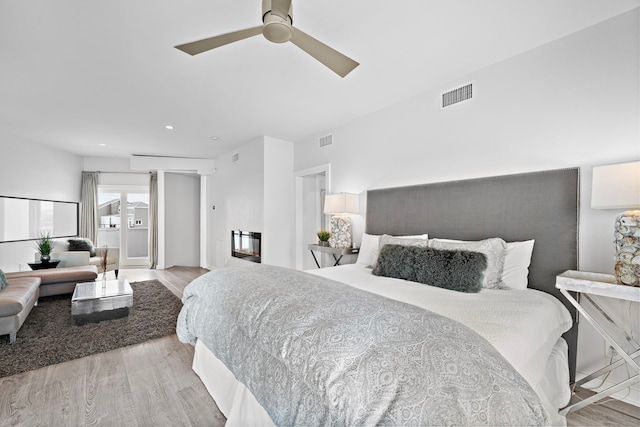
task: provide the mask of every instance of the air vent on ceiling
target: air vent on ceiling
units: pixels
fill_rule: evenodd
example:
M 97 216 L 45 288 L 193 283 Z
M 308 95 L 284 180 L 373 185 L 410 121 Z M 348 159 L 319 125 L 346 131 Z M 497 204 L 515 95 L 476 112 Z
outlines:
M 239 161 L 239 153 L 234 153 L 236 154 L 233 154 L 231 159 L 232 163 L 235 163 Z
M 319 147 L 322 148 L 327 146 L 332 145 L 332 135 L 326 135 L 328 136 L 321 137 L 319 140 Z
M 472 98 L 473 92 L 472 83 L 468 83 L 470 84 L 449 91 L 442 94 L 442 108 L 464 101 Z

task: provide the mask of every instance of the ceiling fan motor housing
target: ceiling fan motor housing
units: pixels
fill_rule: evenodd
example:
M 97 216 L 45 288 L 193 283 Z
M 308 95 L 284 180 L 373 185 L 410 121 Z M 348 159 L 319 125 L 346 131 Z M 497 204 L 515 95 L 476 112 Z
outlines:
M 290 6 L 286 19 L 272 13 L 271 0 L 263 0 L 262 4 L 263 20 L 264 25 L 263 28 L 263 35 L 268 40 L 275 43 L 283 43 L 289 41 L 292 36 L 292 32 L 291 28 L 292 22 L 292 5 Z

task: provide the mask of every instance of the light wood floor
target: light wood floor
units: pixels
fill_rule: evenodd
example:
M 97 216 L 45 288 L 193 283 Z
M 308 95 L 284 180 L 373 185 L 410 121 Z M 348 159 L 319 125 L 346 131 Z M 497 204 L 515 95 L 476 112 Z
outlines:
M 131 346 L 0 379 L 0 426 L 223 426 L 225 420 L 197 376 L 191 369 L 193 347 L 180 343 L 174 335 Z M 640 426 L 640 408 L 621 402 L 613 401 L 602 405 L 591 405 L 567 416 L 568 426 Z M 122 269 L 119 276 L 132 281 L 158 279 L 180 298 L 185 285 L 208 270 L 198 268 L 174 267 L 166 270 Z M 589 395 L 589 390 L 579 390 L 577 395 L 583 398 Z
M 640 408 L 617 400 L 604 398 L 603 400 L 587 406 L 577 411 L 570 413 L 567 417 L 567 423 L 569 427 L 576 426 L 631 426 L 635 427 L 640 426 Z M 578 388 L 570 403 L 572 403 L 589 397 L 595 393 L 586 389 Z
M 224 426 L 225 420 L 192 368 L 193 346 L 181 343 L 174 335 L 158 339 L 0 379 L 0 426 Z M 132 282 L 153 279 L 158 279 L 180 298 L 186 284 L 208 270 L 197 268 L 174 267 L 163 271 L 142 269 L 130 270 L 120 269 L 120 277 Z

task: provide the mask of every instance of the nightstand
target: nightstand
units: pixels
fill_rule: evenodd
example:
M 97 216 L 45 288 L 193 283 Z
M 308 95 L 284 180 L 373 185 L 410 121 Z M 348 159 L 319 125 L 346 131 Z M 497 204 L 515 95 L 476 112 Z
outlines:
M 574 404 L 566 407 L 559 412 L 563 415 L 598 401 L 616 392 L 627 388 L 636 383 L 640 382 L 640 361 L 633 360 L 640 358 L 640 345 L 633 340 L 623 329 L 619 327 L 606 311 L 591 298 L 593 295 L 638 303 L 640 303 L 640 287 L 634 287 L 617 284 L 613 275 L 575 271 L 569 270 L 556 277 L 556 286 L 561 292 L 578 311 L 582 317 L 592 325 L 595 329 L 618 354 L 620 359 L 578 381 L 574 385 L 579 386 L 604 375 L 616 368 L 626 364 L 633 375 L 629 378 L 590 397 Z M 586 300 L 596 309 L 590 314 L 581 303 L 582 299 Z M 576 293 L 576 298 L 570 293 Z
M 319 263 L 314 252 L 328 253 L 332 255 L 335 262 L 334 266 L 337 266 L 344 255 L 351 255 L 360 253 L 358 248 L 344 248 L 344 249 L 318 245 L 316 244 L 309 244 L 308 249 L 310 250 L 316 264 L 318 268 L 321 268 Z

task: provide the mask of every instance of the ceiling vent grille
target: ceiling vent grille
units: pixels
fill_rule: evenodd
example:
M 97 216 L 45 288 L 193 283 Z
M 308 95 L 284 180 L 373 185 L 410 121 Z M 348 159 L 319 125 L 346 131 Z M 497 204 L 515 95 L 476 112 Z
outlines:
M 466 85 L 449 91 L 442 94 L 442 108 L 464 101 L 472 98 L 473 94 L 473 90 L 472 83 Z
M 332 135 L 326 135 L 328 136 L 321 137 L 319 140 L 319 147 L 321 148 L 332 145 Z
M 234 153 L 236 154 L 233 154 L 231 159 L 232 163 L 237 163 L 239 160 L 239 153 Z

